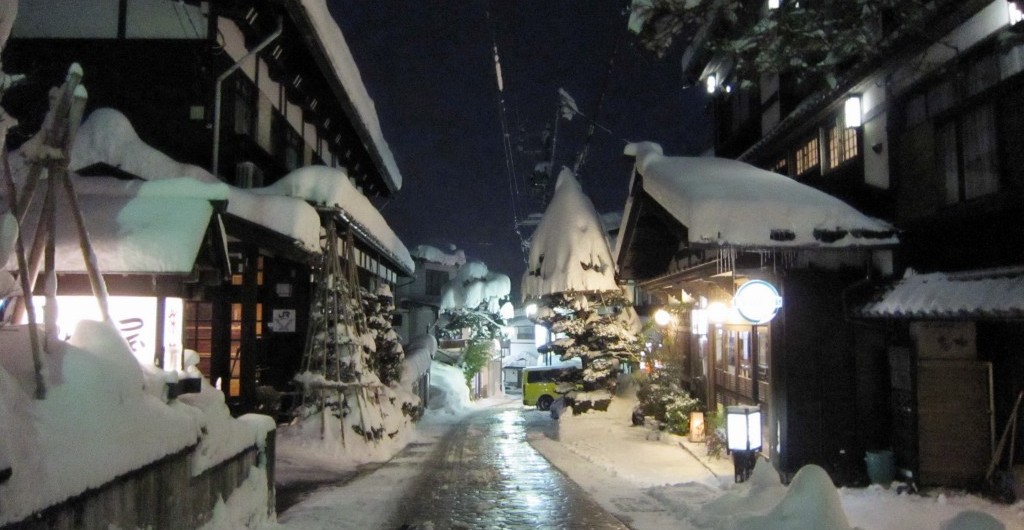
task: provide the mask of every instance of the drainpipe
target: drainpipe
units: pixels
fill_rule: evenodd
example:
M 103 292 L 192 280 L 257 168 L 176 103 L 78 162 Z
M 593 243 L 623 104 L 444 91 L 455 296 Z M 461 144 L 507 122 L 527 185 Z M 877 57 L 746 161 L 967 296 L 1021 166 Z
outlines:
M 273 41 L 280 36 L 283 30 L 283 22 L 282 17 L 278 17 L 278 25 L 276 30 L 269 36 L 230 67 L 217 78 L 215 85 L 213 147 L 211 173 L 219 178 L 218 172 L 219 158 L 220 128 L 221 110 L 221 91 L 222 83 L 247 60 L 258 53 Z

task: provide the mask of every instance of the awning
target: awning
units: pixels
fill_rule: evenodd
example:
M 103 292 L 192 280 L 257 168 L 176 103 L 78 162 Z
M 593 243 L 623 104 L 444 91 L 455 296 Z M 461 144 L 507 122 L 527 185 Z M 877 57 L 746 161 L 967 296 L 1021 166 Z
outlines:
M 904 278 L 877 291 L 872 300 L 854 309 L 854 316 L 866 318 L 937 319 L 964 319 L 987 320 L 1024 319 L 1024 267 L 1012 267 L 958 272 L 918 274 Z

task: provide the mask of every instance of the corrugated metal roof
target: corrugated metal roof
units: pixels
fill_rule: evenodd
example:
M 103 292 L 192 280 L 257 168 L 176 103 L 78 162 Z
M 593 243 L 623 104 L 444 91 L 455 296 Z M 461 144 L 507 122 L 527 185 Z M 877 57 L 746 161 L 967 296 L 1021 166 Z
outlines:
M 914 275 L 904 278 L 882 290 L 875 299 L 859 307 L 853 312 L 858 316 L 872 318 L 947 319 L 1024 319 L 1024 266 L 957 272 L 940 272 Z

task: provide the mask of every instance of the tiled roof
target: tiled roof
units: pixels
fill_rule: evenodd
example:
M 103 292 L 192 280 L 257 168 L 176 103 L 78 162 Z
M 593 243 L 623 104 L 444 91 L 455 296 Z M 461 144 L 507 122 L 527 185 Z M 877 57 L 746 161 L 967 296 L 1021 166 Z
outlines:
M 958 272 L 918 274 L 904 278 L 880 291 L 873 300 L 853 310 L 857 316 L 871 318 L 946 319 L 968 318 L 977 320 L 992 319 L 1024 319 L 1024 266 Z

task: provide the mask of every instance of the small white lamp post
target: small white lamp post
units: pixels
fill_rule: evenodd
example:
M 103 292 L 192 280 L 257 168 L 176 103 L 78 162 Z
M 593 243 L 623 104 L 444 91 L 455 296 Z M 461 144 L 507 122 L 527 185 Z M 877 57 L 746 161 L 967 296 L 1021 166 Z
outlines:
M 756 461 L 756 455 L 761 447 L 761 412 L 758 406 L 739 405 L 726 407 L 726 423 L 727 447 L 733 458 L 735 473 L 735 482 L 743 482 L 750 476 Z

